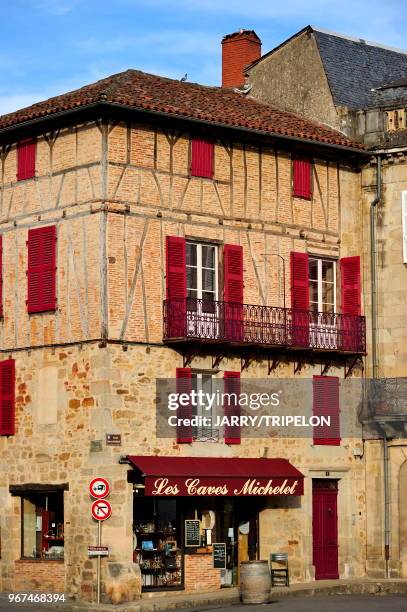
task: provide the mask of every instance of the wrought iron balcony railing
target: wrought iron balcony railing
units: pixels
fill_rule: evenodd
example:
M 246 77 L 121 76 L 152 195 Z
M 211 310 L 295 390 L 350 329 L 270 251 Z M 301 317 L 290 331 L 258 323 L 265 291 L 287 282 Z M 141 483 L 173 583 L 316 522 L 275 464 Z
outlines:
M 209 343 L 229 343 L 245 345 L 260 345 L 266 347 L 300 348 L 364 354 L 366 349 L 365 318 L 361 316 L 306 311 L 280 307 L 242 304 L 190 298 L 164 300 L 164 341 L 197 341 Z

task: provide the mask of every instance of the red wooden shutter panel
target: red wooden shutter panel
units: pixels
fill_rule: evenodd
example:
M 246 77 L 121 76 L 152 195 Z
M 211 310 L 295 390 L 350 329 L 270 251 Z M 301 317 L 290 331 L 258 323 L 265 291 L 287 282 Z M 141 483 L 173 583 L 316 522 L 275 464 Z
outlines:
M 213 178 L 213 167 L 214 145 L 213 143 L 203 140 L 197 139 L 193 139 L 191 143 L 191 175 L 193 176 L 207 178 Z
M 291 339 L 291 343 L 295 346 L 309 346 L 309 323 L 310 319 L 309 310 L 309 283 L 308 254 L 297 252 L 291 252 L 290 265 L 291 263 L 291 306 L 292 310 Z
M 340 422 L 339 399 L 339 378 L 327 376 L 313 376 L 313 415 L 318 416 L 330 417 L 330 426 L 324 425 L 314 427 L 314 444 L 319 445 L 340 445 Z
M 240 341 L 243 337 L 244 332 L 243 317 L 243 248 L 239 245 L 225 244 L 223 249 L 224 273 L 224 300 L 225 304 L 224 309 L 224 327 L 225 339 L 236 341 Z
M 191 373 L 191 368 L 176 368 L 176 388 L 177 394 L 187 393 L 191 397 L 192 386 Z M 192 443 L 192 425 L 181 425 L 177 426 L 177 443 L 181 444 L 186 443 Z M 188 404 L 187 406 L 180 406 L 176 412 L 177 418 L 188 419 L 192 419 L 192 405 Z
M 35 176 L 36 148 L 36 141 L 31 139 L 27 139 L 22 141 L 18 143 L 17 148 L 17 180 L 24 180 Z
M 309 281 L 308 258 L 308 253 L 291 252 L 291 307 L 294 309 L 309 310 Z
M 223 249 L 224 261 L 224 301 L 227 302 L 243 303 L 243 248 L 239 245 L 225 244 Z
M 174 236 L 166 236 L 166 296 L 168 301 L 166 311 L 166 333 L 168 337 L 184 337 L 186 333 L 186 306 L 187 288 L 186 265 L 186 243 L 185 238 Z
M 341 277 L 341 289 L 342 311 L 343 314 L 356 315 L 361 315 L 361 281 L 360 260 L 360 256 L 354 256 L 340 259 Z
M 312 167 L 310 159 L 294 159 L 292 164 L 293 170 L 293 196 L 308 199 L 312 198 L 311 179 L 311 173 Z
M 4 313 L 3 304 L 3 236 L 0 236 L 0 317 L 2 317 Z
M 232 371 L 224 371 L 224 394 L 231 394 L 229 398 L 225 398 L 224 411 L 224 416 L 229 419 L 234 416 L 239 417 L 241 412 L 239 403 L 240 387 L 240 372 Z M 224 439 L 226 444 L 241 444 L 241 429 L 240 425 L 226 424 L 224 428 Z
M 0 435 L 15 435 L 15 361 L 10 359 L 0 362 Z
M 55 310 L 56 306 L 56 226 L 48 226 L 46 227 L 29 230 L 28 237 L 28 291 L 27 308 L 29 313 L 40 312 L 50 310 Z

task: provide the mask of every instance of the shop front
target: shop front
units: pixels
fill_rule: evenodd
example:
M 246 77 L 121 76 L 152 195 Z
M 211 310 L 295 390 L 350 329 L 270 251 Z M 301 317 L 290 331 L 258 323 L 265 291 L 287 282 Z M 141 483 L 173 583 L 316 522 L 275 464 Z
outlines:
M 239 565 L 242 561 L 259 559 L 261 552 L 261 534 L 259 530 L 259 516 L 270 497 L 303 496 L 303 475 L 285 459 L 182 458 L 178 457 L 128 456 L 127 460 L 133 468 L 129 475 L 134 491 L 133 512 L 134 560 L 140 564 L 143 590 L 181 589 L 190 590 L 207 590 L 239 584 Z

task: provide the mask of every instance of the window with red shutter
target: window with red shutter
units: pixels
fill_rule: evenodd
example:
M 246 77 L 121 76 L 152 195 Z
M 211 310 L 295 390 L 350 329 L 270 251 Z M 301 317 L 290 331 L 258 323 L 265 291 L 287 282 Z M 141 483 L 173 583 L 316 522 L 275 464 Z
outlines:
M 340 445 L 340 420 L 339 397 L 339 378 L 327 376 L 313 376 L 313 415 L 320 417 L 330 417 L 330 425 L 315 426 L 313 434 L 313 443 L 316 445 Z
M 27 309 L 29 313 L 33 313 L 47 311 L 56 309 L 56 226 L 49 226 L 30 230 L 28 231 L 28 267 L 27 272 L 28 286 Z
M 193 139 L 191 142 L 191 169 L 190 167 L 191 176 L 206 178 L 213 178 L 214 144 L 205 140 Z
M 243 317 L 243 248 L 239 245 L 225 244 L 223 249 L 224 271 L 224 300 L 225 338 L 231 340 L 241 340 L 244 334 Z
M 3 306 L 3 237 L 4 236 L 0 235 L 0 317 L 2 317 L 4 313 Z
M 15 361 L 10 359 L 0 362 L 0 435 L 15 435 Z
M 293 196 L 305 199 L 311 199 L 312 195 L 312 183 L 311 179 L 312 175 L 312 165 L 310 159 L 293 159 L 292 165 L 293 173 Z
M 166 333 L 168 337 L 184 337 L 186 334 L 186 301 L 187 291 L 186 268 L 186 243 L 185 238 L 176 236 L 166 236 L 166 295 L 167 301 L 166 318 Z
M 295 346 L 309 347 L 309 325 L 310 321 L 309 306 L 309 285 L 308 254 L 297 252 L 291 252 L 290 262 L 291 266 L 291 304 L 292 312 L 291 335 L 291 343 Z
M 361 283 L 360 260 L 360 256 L 354 256 L 340 259 L 341 279 L 341 290 L 342 312 L 343 314 L 356 315 L 361 315 Z
M 32 139 L 28 139 L 22 141 L 17 144 L 17 180 L 19 181 L 35 177 L 36 153 L 36 141 Z
M 191 398 L 192 384 L 192 379 L 191 368 L 176 368 L 176 388 L 177 394 L 188 394 Z M 177 443 L 181 444 L 186 443 L 192 443 L 192 425 L 180 424 L 177 428 Z M 192 416 L 192 406 L 190 402 L 188 405 L 178 407 L 176 414 L 177 419 L 187 419 L 191 420 Z
M 240 417 L 240 407 L 239 403 L 240 387 L 240 372 L 232 371 L 224 371 L 224 393 L 229 395 L 225 398 L 224 411 L 224 416 L 228 418 L 229 420 L 234 416 Z M 224 428 L 224 439 L 226 444 L 241 444 L 241 429 L 240 425 L 226 424 Z

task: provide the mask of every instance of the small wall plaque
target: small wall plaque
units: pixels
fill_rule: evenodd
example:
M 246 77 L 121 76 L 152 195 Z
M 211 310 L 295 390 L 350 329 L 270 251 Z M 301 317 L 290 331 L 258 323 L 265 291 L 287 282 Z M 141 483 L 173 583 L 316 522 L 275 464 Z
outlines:
M 106 445 L 115 446 L 120 446 L 122 442 L 121 438 L 121 434 L 106 434 Z

